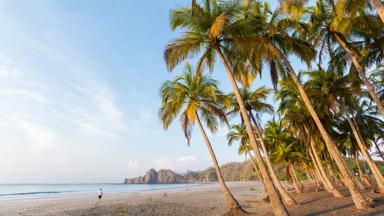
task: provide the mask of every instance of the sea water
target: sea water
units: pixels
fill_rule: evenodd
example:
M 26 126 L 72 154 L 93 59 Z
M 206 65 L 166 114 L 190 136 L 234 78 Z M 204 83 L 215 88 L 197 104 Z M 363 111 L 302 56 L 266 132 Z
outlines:
M 187 189 L 193 187 L 204 186 L 201 184 L 109 184 L 111 183 L 106 184 L 100 183 L 102 184 L 0 184 L 0 200 L 28 199 L 54 197 L 65 196 L 88 195 L 93 195 L 97 196 L 98 190 L 100 186 L 103 190 L 104 194 L 106 195 L 110 193 L 131 193 L 160 190 Z

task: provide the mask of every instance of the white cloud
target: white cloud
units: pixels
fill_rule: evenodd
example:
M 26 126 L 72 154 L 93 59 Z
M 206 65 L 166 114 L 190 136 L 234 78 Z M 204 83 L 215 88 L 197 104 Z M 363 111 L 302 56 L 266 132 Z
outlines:
M 24 73 L 16 69 L 12 68 L 9 66 L 8 66 L 6 62 L 2 62 L 0 58 L 0 79 L 6 79 L 8 83 L 9 82 L 14 82 L 19 85 L 23 86 L 25 88 L 34 88 L 39 86 L 37 82 L 32 81 L 26 77 Z
M 197 157 L 192 155 L 187 155 L 189 156 L 176 157 L 172 158 L 170 157 L 166 157 L 158 158 L 153 160 L 156 169 L 171 169 L 179 171 L 184 171 L 193 167 L 195 166 L 197 161 L 198 163 L 198 159 Z
M 38 150 L 50 148 L 54 146 L 56 141 L 56 136 L 52 130 L 46 127 L 31 121 L 23 120 L 14 118 L 10 120 L 15 124 L 13 125 L 17 127 L 24 132 L 28 141 L 29 146 L 31 150 Z
M 80 84 L 72 83 L 67 83 L 70 87 L 82 95 L 82 99 L 72 103 L 71 105 L 67 105 L 67 109 L 73 116 L 72 120 L 79 126 L 87 132 L 89 133 L 113 137 L 120 131 L 126 128 L 123 113 L 116 103 L 114 94 L 107 86 L 90 79 L 83 79 L 80 86 Z
M 135 170 L 139 169 L 138 168 L 138 162 L 137 161 L 129 160 L 128 163 L 128 169 L 132 171 Z
M 3 98 L 6 97 L 12 97 L 14 98 L 19 97 L 23 99 L 31 100 L 40 104 L 47 104 L 48 102 L 48 100 L 45 95 L 42 94 L 36 91 L 24 89 L 3 89 L 5 90 L 0 90 L 0 94 Z

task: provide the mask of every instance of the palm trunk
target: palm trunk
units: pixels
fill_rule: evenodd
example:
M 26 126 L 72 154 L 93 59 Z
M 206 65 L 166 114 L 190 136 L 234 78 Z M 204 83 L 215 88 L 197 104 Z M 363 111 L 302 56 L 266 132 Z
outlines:
M 328 150 L 330 154 L 335 161 L 342 175 L 346 185 L 349 190 L 351 194 L 352 199 L 357 209 L 364 209 L 369 207 L 370 205 L 369 201 L 365 199 L 356 186 L 352 178 L 345 162 L 328 133 L 325 129 L 316 112 L 311 104 L 309 99 L 303 87 L 293 69 L 290 63 L 283 53 L 278 49 L 276 48 L 284 62 L 285 66 L 286 66 L 291 77 L 295 83 L 299 91 L 301 97 L 308 111 L 312 117 L 318 128 L 322 136 Z
M 295 169 L 293 165 L 290 166 L 292 166 L 292 170 L 294 174 L 294 177 L 299 186 L 303 191 L 304 187 L 300 180 L 299 179 Z
M 252 113 L 249 110 L 249 115 L 251 118 L 253 122 L 255 128 L 256 136 L 258 139 L 261 147 L 264 154 L 265 159 L 269 172 L 274 184 L 275 185 L 283 200 L 287 205 L 294 205 L 298 203 L 286 192 L 281 183 L 278 179 L 276 174 L 274 170 L 269 157 L 268 152 L 265 146 L 264 140 L 262 139 L 262 135 L 260 127 Z
M 250 158 L 250 160 L 251 160 L 255 170 L 260 180 L 264 186 L 265 189 L 265 184 L 260 171 L 259 168 L 258 168 L 254 158 L 252 154 L 251 154 L 249 149 L 247 149 L 249 148 L 245 146 L 247 152 Z
M 315 160 L 315 159 L 311 150 L 309 152 L 310 157 L 313 162 L 314 169 L 313 173 L 317 181 L 321 183 L 327 191 L 331 193 L 330 187 L 329 187 L 327 182 L 326 181 L 323 176 L 322 176 L 317 163 Z M 319 185 L 320 187 L 320 184 Z
M 272 206 L 275 216 L 285 216 L 289 214 L 272 181 L 265 166 L 264 162 L 262 158 L 259 150 L 257 146 L 256 139 L 253 132 L 251 123 L 248 115 L 238 87 L 235 79 L 231 69 L 225 57 L 220 48 L 221 47 L 216 47 L 216 50 L 225 68 L 238 102 L 240 108 L 241 114 L 245 123 L 246 128 L 248 136 L 249 136 L 251 145 L 255 154 L 255 158 L 265 183 L 266 188 L 271 201 Z
M 379 0 L 371 0 L 371 3 L 375 8 L 382 21 L 384 22 L 384 7 L 383 3 Z
M 358 58 L 356 54 L 353 50 L 349 48 L 345 41 L 341 39 L 337 33 L 334 33 L 333 35 L 340 45 L 348 54 L 352 60 L 353 63 L 355 67 L 358 72 L 361 79 L 364 83 L 370 95 L 376 104 L 380 113 L 383 118 L 384 116 L 384 107 L 380 99 L 376 93 L 374 88 L 367 78 L 365 73 L 363 69 L 358 60 Z
M 384 156 L 378 145 L 376 140 L 375 139 L 374 143 L 377 150 L 377 151 L 384 162 Z
M 217 159 L 213 150 L 210 142 L 201 123 L 198 113 L 196 111 L 196 117 L 199 128 L 202 134 L 208 148 L 214 167 L 216 173 L 221 189 L 224 194 L 225 200 L 228 208 L 231 209 L 236 209 L 240 208 L 241 210 L 241 207 L 237 200 L 235 199 L 233 195 L 229 190 L 225 182 L 220 169 Z
M 267 195 L 265 199 L 264 197 L 265 201 L 267 198 L 269 199 L 268 193 L 267 193 L 265 184 L 260 171 L 258 167 L 257 166 L 257 165 L 253 156 L 250 152 L 248 148 L 248 147 L 245 146 L 246 150 L 248 153 L 251 159 L 251 160 L 256 172 L 257 172 L 257 174 L 264 187 L 266 195 Z
M 318 176 L 318 174 L 315 167 L 314 167 L 309 170 L 309 171 L 313 178 L 315 182 L 315 185 L 318 187 L 320 187 L 323 183 Z
M 369 187 L 373 187 L 372 183 L 370 181 L 366 175 L 361 168 L 358 157 L 354 156 L 355 163 L 357 167 L 360 179 Z
M 351 118 L 350 119 L 348 115 L 347 119 L 350 126 L 353 132 L 355 138 L 358 144 L 360 151 L 367 162 L 371 170 L 378 185 L 380 193 L 384 193 L 384 179 L 375 163 L 374 162 L 367 149 L 366 145 L 365 145 L 360 132 L 357 125 L 353 122 Z
M 317 154 L 316 150 L 314 146 L 314 141 L 313 143 L 312 137 L 310 142 L 311 149 L 313 154 L 312 154 L 315 160 L 314 162 L 315 162 L 318 167 L 320 174 L 323 177 L 325 185 L 327 191 L 331 193 L 336 197 L 342 197 L 344 196 L 340 193 L 329 179 L 322 164 L 321 165 L 321 161 Z
M 315 181 L 315 180 L 309 171 L 308 168 L 305 168 L 305 175 L 306 175 L 308 180 L 312 183 L 316 182 Z
M 296 193 L 301 193 L 303 192 L 301 187 L 298 181 L 296 174 L 292 165 L 290 163 L 289 165 L 290 174 L 292 179 L 292 180 Z

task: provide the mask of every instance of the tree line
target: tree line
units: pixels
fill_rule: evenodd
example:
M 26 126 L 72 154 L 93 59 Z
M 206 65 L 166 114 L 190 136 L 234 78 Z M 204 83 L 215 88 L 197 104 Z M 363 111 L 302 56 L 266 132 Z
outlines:
M 345 0 L 331 1 L 317 0 L 312 6 L 301 0 L 280 0 L 277 7 L 271 7 L 266 1 L 248 0 L 204 0 L 200 2 L 192 0 L 191 4 L 170 10 L 170 25 L 172 30 L 181 32 L 165 46 L 164 57 L 168 71 L 173 71 L 178 64 L 186 63 L 183 71 L 172 80 L 164 82 L 160 90 L 162 104 L 158 114 L 166 130 L 177 117 L 189 145 L 193 126 L 197 125 L 209 150 L 229 211 L 233 214 L 245 212 L 226 185 L 206 130 L 217 132 L 220 122 L 231 128 L 227 136 L 229 144 L 239 143 L 239 153 L 248 155 L 266 190 L 275 215 L 289 215 L 286 206 L 297 204 L 279 180 L 273 165 L 282 163 L 286 168 L 286 174 L 293 184 L 296 192 L 301 193 L 304 187 L 297 175 L 298 171 L 336 197 L 343 197 L 340 188 L 347 188 L 357 209 L 364 209 L 373 206 L 373 201 L 362 193 L 367 187 L 375 187 L 379 193 L 384 193 L 384 178 L 372 157 L 372 148 L 384 159 L 379 147 L 384 141 L 383 123 L 384 113 L 384 69 L 383 65 L 384 49 L 384 6 L 381 0 Z M 226 93 L 219 89 L 218 83 L 207 71 L 218 73 L 225 72 L 232 86 L 232 92 Z M 262 86 L 252 88 L 257 76 L 269 72 L 273 89 Z M 291 63 L 292 58 L 298 59 L 306 65 L 305 71 L 297 71 Z M 347 166 L 346 158 L 352 158 L 356 164 L 358 176 Z M 272 92 L 277 103 L 277 111 L 265 100 Z M 263 126 L 260 119 L 262 112 L 275 116 Z M 361 167 L 359 156 L 368 164 L 371 176 Z M 220 62 L 226 71 L 218 71 L 214 68 Z M 194 66 L 188 63 L 189 59 L 197 60 Z M 230 119 L 234 119 L 238 123 L 230 125 Z

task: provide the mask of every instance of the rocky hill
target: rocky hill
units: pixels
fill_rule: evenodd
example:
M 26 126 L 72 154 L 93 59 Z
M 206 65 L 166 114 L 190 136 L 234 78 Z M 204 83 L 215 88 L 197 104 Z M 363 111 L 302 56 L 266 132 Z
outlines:
M 213 168 L 209 168 L 201 171 L 188 171 L 184 174 L 178 174 L 169 169 L 157 171 L 153 169 L 148 170 L 144 176 L 133 178 L 126 178 L 123 183 L 130 184 L 156 184 L 179 183 L 189 183 L 212 182 L 217 182 L 217 177 Z M 226 181 L 244 181 L 257 179 L 254 172 L 252 163 L 248 161 L 244 162 L 233 162 L 225 164 L 221 168 L 223 176 Z

